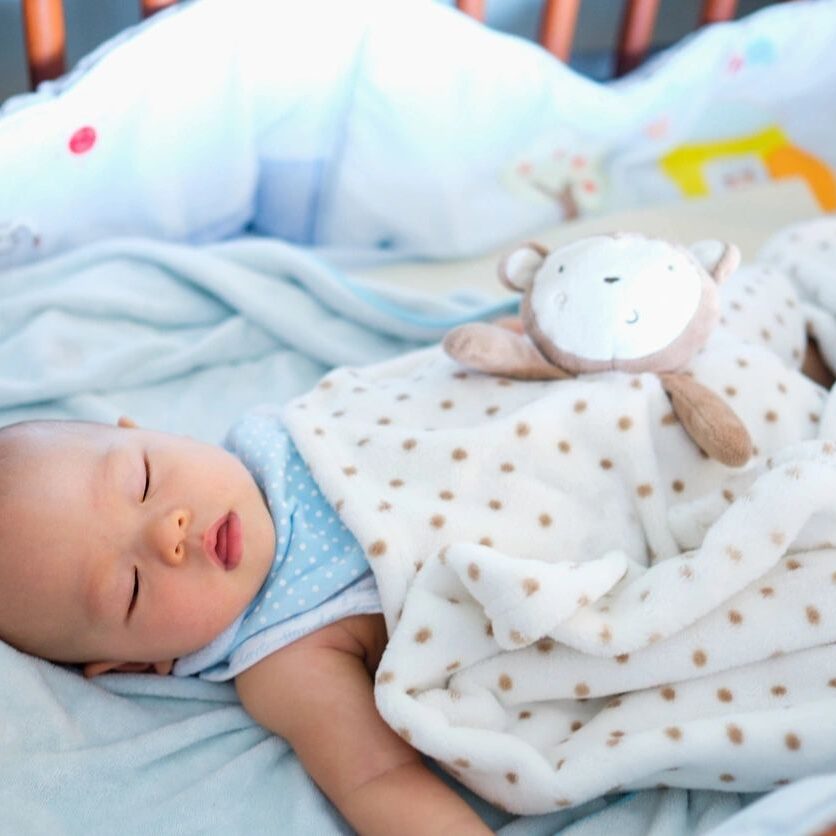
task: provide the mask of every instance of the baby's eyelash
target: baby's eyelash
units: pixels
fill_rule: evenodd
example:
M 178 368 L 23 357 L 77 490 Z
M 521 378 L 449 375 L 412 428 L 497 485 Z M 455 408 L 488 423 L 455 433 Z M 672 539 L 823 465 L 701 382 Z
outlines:
M 144 456 L 144 460 L 145 472 L 146 476 L 144 489 L 141 501 L 144 502 L 148 495 L 149 490 L 150 486 L 150 465 L 147 456 Z
M 126 620 L 129 618 L 137 602 L 139 589 L 139 581 L 138 570 L 135 566 L 134 573 L 134 582 L 132 595 L 127 612 Z

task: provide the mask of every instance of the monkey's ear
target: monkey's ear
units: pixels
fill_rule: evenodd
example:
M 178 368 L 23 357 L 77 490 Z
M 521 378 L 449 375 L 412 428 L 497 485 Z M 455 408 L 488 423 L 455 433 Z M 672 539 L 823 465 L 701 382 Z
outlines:
M 706 239 L 694 243 L 689 249 L 699 262 L 714 279 L 717 284 L 721 284 L 736 270 L 740 263 L 741 257 L 740 251 L 735 245 L 713 239 Z
M 529 287 L 548 254 L 547 248 L 537 242 L 529 242 L 522 245 L 505 256 L 500 262 L 498 268 L 499 277 L 502 284 L 512 290 L 523 292 Z

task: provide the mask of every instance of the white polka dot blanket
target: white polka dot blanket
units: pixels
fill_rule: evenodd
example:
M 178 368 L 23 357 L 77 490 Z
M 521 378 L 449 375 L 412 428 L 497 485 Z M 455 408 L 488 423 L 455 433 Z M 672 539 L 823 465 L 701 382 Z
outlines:
M 826 392 L 797 371 L 805 334 L 792 285 L 773 269 L 744 267 L 724 288 L 724 324 L 690 366 L 694 376 L 732 404 L 752 436 L 757 453 L 745 470 L 732 470 L 704 456 L 678 424 L 656 376 L 604 373 L 555 382 L 522 382 L 465 372 L 436 347 L 367 368 L 337 370 L 286 409 L 285 422 L 325 493 L 365 549 L 377 579 L 391 640 L 377 674 L 376 700 L 387 723 L 482 796 L 516 813 L 542 813 L 579 804 L 604 793 L 655 786 L 764 791 L 795 778 L 836 766 L 836 547 L 836 505 L 836 445 L 821 439 L 832 430 L 821 422 Z

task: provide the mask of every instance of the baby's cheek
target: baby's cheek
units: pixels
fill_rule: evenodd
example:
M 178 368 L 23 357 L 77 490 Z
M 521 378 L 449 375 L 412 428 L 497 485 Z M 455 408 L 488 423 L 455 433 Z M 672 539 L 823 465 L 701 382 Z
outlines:
M 176 649 L 176 655 L 191 652 L 207 644 L 223 631 L 235 619 L 235 614 L 229 614 L 229 608 L 211 588 L 206 590 L 183 589 L 170 591 L 161 605 L 155 621 L 154 629 L 160 639 Z

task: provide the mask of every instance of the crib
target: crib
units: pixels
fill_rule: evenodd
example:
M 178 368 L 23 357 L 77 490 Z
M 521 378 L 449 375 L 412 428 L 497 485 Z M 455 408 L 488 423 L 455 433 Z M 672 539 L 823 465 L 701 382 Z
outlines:
M 613 82 L 602 85 L 571 70 L 582 0 L 545 0 L 538 8 L 538 47 L 467 21 L 488 21 L 490 0 L 408 5 L 419 36 L 398 40 L 396 3 L 384 3 L 367 31 L 352 21 L 350 4 L 310 0 L 286 28 L 266 0 L 138 1 L 143 23 L 105 45 L 69 69 L 62 0 L 21 0 L 31 92 L 0 107 L 0 424 L 51 416 L 113 422 L 123 413 L 143 424 L 216 442 L 239 414 L 269 398 L 282 403 L 314 388 L 330 368 L 376 364 L 433 344 L 459 323 L 516 314 L 518 301 L 496 279 L 496 263 L 510 243 L 533 238 L 552 249 L 580 236 L 630 229 L 687 242 L 728 235 L 751 260 L 775 231 L 836 210 L 836 120 L 821 103 L 831 91 L 825 74 L 810 77 L 785 30 L 824 62 L 836 28 L 834 1 L 766 4 L 759 18 L 740 21 L 738 0 L 700 0 L 689 41 L 657 56 L 653 41 L 661 0 L 624 0 L 613 50 Z M 256 832 L 349 833 L 347 826 L 304 775 L 292 751 L 244 717 L 230 684 L 110 674 L 91 685 L 71 670 L 28 657 L 0 641 L 0 706 L 0 832 L 30 833 Z M 621 832 L 630 816 L 661 832 L 686 835 L 710 819 L 719 836 L 733 835 L 751 795 L 665 787 L 675 770 L 634 792 L 620 792 L 526 821 L 469 794 L 467 798 L 500 834 L 571 832 L 576 819 L 591 833 Z M 765 796 L 759 824 L 775 820 L 806 834 L 833 836 L 833 775 L 822 774 Z M 179 47 L 194 24 L 210 35 L 184 55 Z M 243 20 L 250 8 L 269 17 L 273 30 Z M 389 73 L 396 57 L 419 72 Z M 248 37 L 230 46 L 224 36 L 231 30 Z M 293 799 L 275 790 L 284 784 L 298 789 Z M 440 32 L 429 63 L 425 43 Z M 319 50 L 309 66 L 302 44 Z M 339 23 L 322 26 L 325 8 Z M 796 11 L 807 27 L 791 30 Z M 455 52 L 462 37 L 471 51 Z
M 31 83 L 33 88 L 42 81 L 57 77 L 65 71 L 65 26 L 62 0 L 21 0 L 23 8 L 26 50 Z M 638 66 L 646 56 L 652 40 L 654 23 L 658 13 L 660 0 L 627 0 L 623 13 L 620 33 L 616 49 L 616 75 L 623 75 Z M 581 0 L 544 0 L 539 35 L 540 44 L 561 61 L 569 61 Z M 703 0 L 698 22 L 700 26 L 734 19 L 738 0 Z M 479 20 L 484 20 L 487 0 L 456 0 L 456 6 L 463 12 Z M 174 4 L 178 0 L 140 0 L 142 17 L 147 17 Z

